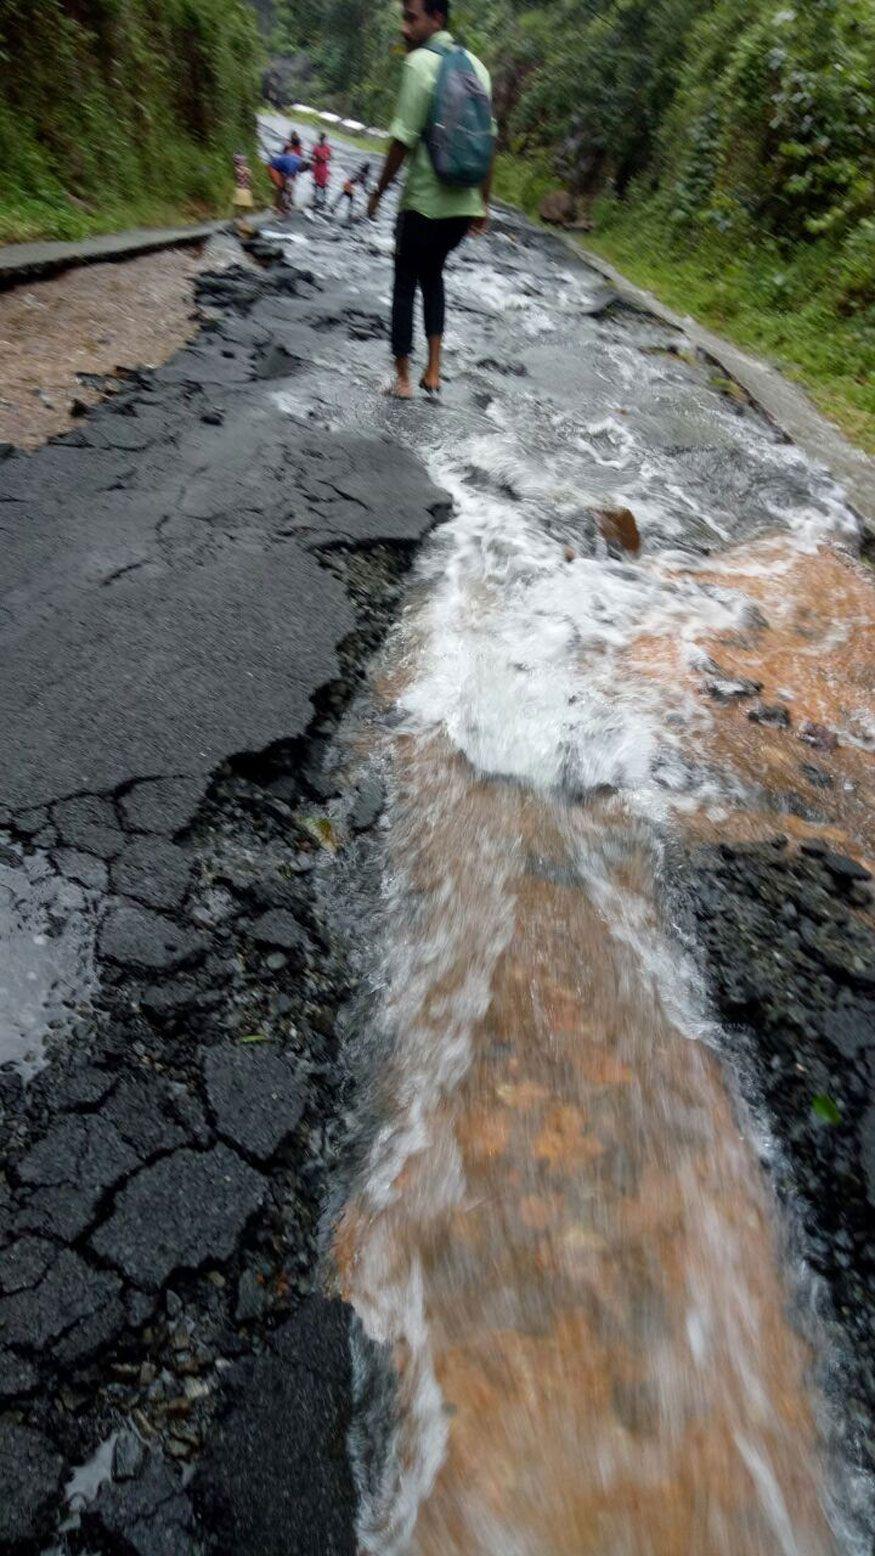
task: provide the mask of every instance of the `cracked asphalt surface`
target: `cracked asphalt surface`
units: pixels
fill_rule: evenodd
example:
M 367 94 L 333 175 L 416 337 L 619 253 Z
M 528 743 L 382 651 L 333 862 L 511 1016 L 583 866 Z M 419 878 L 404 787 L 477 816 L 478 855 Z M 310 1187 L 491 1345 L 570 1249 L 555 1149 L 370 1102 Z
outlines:
M 15 734 L 0 754 L 0 900 L 34 1005 L 27 1023 L 13 987 L 0 1071 L 0 1127 L 7 1169 L 0 1181 L 0 1550 L 39 1550 L 60 1530 L 65 1550 L 149 1551 L 252 1550 L 353 1551 L 353 1496 L 345 1446 L 350 1392 L 347 1309 L 315 1293 L 319 1219 L 339 1084 L 333 1030 L 346 974 L 321 932 L 310 883 L 317 859 L 335 846 L 310 813 L 333 787 L 318 771 L 326 741 L 386 626 L 412 547 L 450 508 L 415 458 L 386 437 L 340 428 L 331 416 L 295 417 L 286 398 L 333 332 L 379 342 L 380 315 L 361 313 L 293 263 L 201 278 L 201 334 L 162 368 L 134 373 L 124 390 L 35 454 L 7 451 L 0 465 L 0 522 L 4 550 L 1 719 Z M 64 1485 L 104 1441 L 113 1472 L 65 1508 Z M 352 831 L 374 823 L 381 805 L 351 793 Z M 194 1487 L 184 1492 L 177 1467 L 201 1460 Z

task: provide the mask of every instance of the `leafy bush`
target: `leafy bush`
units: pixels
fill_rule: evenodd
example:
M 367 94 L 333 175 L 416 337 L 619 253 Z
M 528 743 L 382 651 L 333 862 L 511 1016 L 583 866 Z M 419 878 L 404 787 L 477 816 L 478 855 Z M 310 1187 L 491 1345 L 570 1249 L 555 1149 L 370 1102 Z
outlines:
M 0 237 L 37 235 L 72 236 L 110 224 L 116 215 L 191 210 L 207 211 L 226 206 L 231 185 L 230 157 L 237 149 L 253 149 L 260 49 L 252 9 L 244 0 L 4 0 L 0 9 L 0 160 L 4 169 L 0 194 Z

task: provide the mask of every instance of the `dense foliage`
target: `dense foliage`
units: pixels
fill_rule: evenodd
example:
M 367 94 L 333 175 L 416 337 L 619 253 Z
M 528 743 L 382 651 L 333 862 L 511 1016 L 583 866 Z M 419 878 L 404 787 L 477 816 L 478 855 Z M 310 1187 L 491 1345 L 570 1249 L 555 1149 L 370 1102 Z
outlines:
M 805 0 L 794 7 L 777 0 L 539 0 L 461 0 L 456 9 L 460 31 L 493 68 L 506 145 L 518 152 L 561 147 L 559 169 L 583 190 L 600 185 L 623 195 L 631 187 L 664 189 L 675 221 L 705 221 L 723 230 L 750 222 L 789 239 L 845 232 L 875 213 L 875 8 L 871 0 Z M 321 87 L 372 119 L 395 74 L 391 50 L 398 8 L 389 0 L 277 0 L 277 44 L 312 52 Z
M 230 158 L 235 150 L 253 146 L 260 52 L 253 12 L 245 0 L 0 0 L 0 238 L 43 233 L 67 237 L 117 222 L 226 208 L 230 189 Z

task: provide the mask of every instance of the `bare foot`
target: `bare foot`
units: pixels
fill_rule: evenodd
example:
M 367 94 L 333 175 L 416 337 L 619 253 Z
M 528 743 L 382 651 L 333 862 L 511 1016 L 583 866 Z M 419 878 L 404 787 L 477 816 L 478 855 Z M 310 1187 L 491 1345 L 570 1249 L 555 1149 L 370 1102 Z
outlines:
M 409 378 L 403 378 L 399 376 L 382 391 L 388 397 L 406 400 L 413 398 L 413 389 L 411 384 Z
M 430 394 L 436 394 L 440 393 L 441 387 L 441 380 L 439 372 L 431 372 L 427 370 L 423 375 L 420 381 L 420 387 Z

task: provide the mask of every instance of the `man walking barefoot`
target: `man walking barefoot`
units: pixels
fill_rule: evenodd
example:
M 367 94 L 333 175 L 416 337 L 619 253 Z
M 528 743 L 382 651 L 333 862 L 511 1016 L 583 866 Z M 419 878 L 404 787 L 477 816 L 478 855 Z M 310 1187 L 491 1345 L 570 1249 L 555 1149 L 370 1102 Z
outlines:
M 395 362 L 395 380 L 389 392 L 399 398 L 411 398 L 410 361 L 416 291 L 421 288 L 429 362 L 420 384 L 430 394 L 439 392 L 441 381 L 441 352 L 445 318 L 444 266 L 448 257 L 470 231 L 483 233 L 487 226 L 492 167 L 479 187 L 457 187 L 439 178 L 423 135 L 428 125 L 443 53 L 455 45 L 448 29 L 450 0 L 404 0 L 402 33 L 408 51 L 396 113 L 390 130 L 392 141 L 377 188 L 369 199 L 368 213 L 373 219 L 385 192 L 409 156 L 409 168 L 396 230 L 395 269 L 392 314 L 392 351 Z M 478 59 L 468 56 L 485 93 L 491 93 L 489 73 Z

